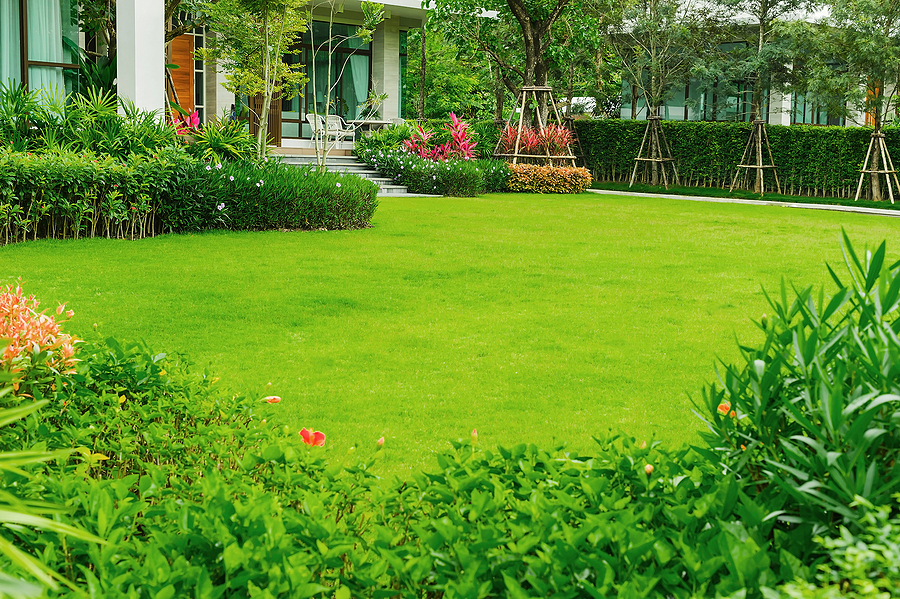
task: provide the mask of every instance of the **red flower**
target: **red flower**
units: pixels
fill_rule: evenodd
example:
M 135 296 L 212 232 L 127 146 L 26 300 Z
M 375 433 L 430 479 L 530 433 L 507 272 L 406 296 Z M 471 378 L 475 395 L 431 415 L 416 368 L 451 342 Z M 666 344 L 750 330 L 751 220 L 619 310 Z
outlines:
M 325 434 L 318 431 L 312 432 L 304 427 L 299 433 L 306 445 L 324 447 L 325 443 Z

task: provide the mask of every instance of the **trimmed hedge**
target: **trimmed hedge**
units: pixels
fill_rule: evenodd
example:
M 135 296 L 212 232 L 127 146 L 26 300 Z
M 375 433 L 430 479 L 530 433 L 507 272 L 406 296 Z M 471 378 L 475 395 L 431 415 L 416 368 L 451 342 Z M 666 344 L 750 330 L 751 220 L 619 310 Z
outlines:
M 590 186 L 592 179 L 590 172 L 584 168 L 560 167 L 534 165 L 530 164 L 511 164 L 507 166 L 510 172 L 509 185 L 510 190 L 516 192 L 549 193 L 574 194 L 583 192 Z
M 46 238 L 74 238 L 100 236 L 135 239 L 170 232 L 182 232 L 209 229 L 341 229 L 366 227 L 377 206 L 377 185 L 354 175 L 340 175 L 284 166 L 273 160 L 258 166 L 250 162 L 235 162 L 217 166 L 207 165 L 174 148 L 164 148 L 151 155 L 130 155 L 123 159 L 68 152 L 33 154 L 0 150 L 0 243 Z
M 799 125 L 790 126 L 766 125 L 767 132 L 783 192 L 791 195 L 853 197 L 870 139 L 872 129 L 857 127 L 826 127 Z M 682 183 L 690 186 L 729 187 L 747 142 L 752 125 L 748 123 L 665 121 L 662 126 L 673 153 Z M 629 180 L 646 125 L 645 121 L 610 119 L 604 120 L 576 121 L 576 127 L 585 155 L 586 164 L 597 180 L 620 182 Z M 900 128 L 885 128 L 884 132 L 889 149 L 895 158 L 900 158 Z

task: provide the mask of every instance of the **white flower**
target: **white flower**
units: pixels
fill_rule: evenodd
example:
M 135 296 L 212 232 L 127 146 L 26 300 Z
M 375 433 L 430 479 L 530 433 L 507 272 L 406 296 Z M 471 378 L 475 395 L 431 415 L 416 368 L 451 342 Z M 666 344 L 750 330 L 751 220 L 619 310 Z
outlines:
M 207 172 L 208 171 L 212 170 L 211 169 L 211 168 L 208 164 L 206 167 Z
M 336 185 L 339 189 L 341 187 L 341 183 L 339 182 L 337 182 Z
M 216 166 L 217 171 L 222 169 L 222 165 L 223 164 L 219 163 Z
M 230 181 L 234 181 L 235 180 L 234 176 L 230 176 Z

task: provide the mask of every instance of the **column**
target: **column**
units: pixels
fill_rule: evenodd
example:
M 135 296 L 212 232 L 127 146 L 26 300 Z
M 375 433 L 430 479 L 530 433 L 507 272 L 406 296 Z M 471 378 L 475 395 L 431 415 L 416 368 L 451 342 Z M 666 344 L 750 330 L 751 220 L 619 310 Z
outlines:
M 120 97 L 129 99 L 139 108 L 143 110 L 165 112 L 166 103 L 165 86 L 165 23 L 164 0 L 119 0 L 116 5 L 118 49 L 117 61 L 118 92 Z
M 400 18 L 396 16 L 391 17 L 388 11 L 383 22 L 377 26 L 373 39 L 373 46 L 372 75 L 375 94 L 387 93 L 388 95 L 380 110 L 382 118 L 386 120 L 400 117 L 400 87 L 401 83 L 400 72 Z

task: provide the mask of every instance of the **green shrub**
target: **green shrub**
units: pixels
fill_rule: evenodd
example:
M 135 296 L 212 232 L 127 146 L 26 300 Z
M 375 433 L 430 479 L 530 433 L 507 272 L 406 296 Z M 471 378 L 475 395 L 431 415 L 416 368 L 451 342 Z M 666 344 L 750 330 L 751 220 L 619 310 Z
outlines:
M 784 523 L 810 531 L 807 535 L 824 534 L 841 524 L 858 534 L 872 505 L 887 505 L 900 486 L 900 378 L 900 262 L 890 265 L 885 262 L 885 243 L 861 257 L 857 256 L 845 234 L 843 247 L 849 276 L 842 279 L 829 268 L 837 288 L 829 294 L 807 288 L 796 292 L 790 300 L 783 284 L 780 298 L 768 298 L 773 312 L 757 323 L 765 338 L 758 347 L 742 347 L 741 365 L 724 367 L 718 382 L 704 391 L 702 406 L 710 431 L 704 435 L 715 450 L 709 456 L 746 481 L 748 491 L 773 509 Z
M 767 125 L 766 128 L 783 192 L 795 195 L 841 197 L 854 197 L 861 167 L 870 139 L 872 129 L 856 127 L 827 127 L 796 125 L 789 126 Z M 682 183 L 689 186 L 729 187 L 749 137 L 752 124 L 719 122 L 665 121 L 662 125 L 676 161 Z M 585 155 L 586 164 L 597 180 L 621 182 L 629 180 L 646 126 L 646 121 L 606 119 L 576 121 L 576 127 Z M 900 128 L 890 127 L 884 130 L 889 149 L 895 156 L 900 150 Z
M 229 163 L 209 167 L 210 177 L 205 181 L 207 197 L 213 198 L 213 205 L 230 228 L 241 230 L 297 229 L 349 229 L 367 227 L 377 207 L 377 184 L 357 176 L 315 171 L 312 166 L 302 167 L 284 165 L 274 159 L 261 164 L 249 162 Z
M 260 166 L 247 162 L 207 165 L 192 158 L 182 150 L 171 148 L 148 155 L 131 154 L 121 162 L 112 158 L 67 152 L 36 154 L 0 151 L 0 239 L 4 243 L 42 238 L 75 238 L 100 236 L 135 239 L 163 233 L 217 229 L 323 229 L 366 227 L 377 205 L 375 184 L 356 177 L 285 167 L 272 160 Z
M 250 133 L 243 121 L 224 119 L 210 122 L 190 134 L 191 140 L 186 147 L 188 153 L 200 159 L 213 164 L 223 163 L 229 161 L 251 160 L 255 158 L 257 151 L 256 141 Z
M 900 595 L 900 519 L 897 515 L 900 502 L 900 495 L 896 495 L 894 507 L 888 506 L 876 509 L 871 505 L 863 519 L 863 530 L 856 535 L 843 526 L 838 534 L 814 539 L 829 553 L 829 561 L 821 565 L 817 576 L 818 586 L 810 583 L 792 583 L 781 589 L 784 596 L 793 599 L 889 599 Z
M 177 142 L 174 128 L 162 121 L 157 114 L 139 110 L 132 103 L 118 99 L 112 91 L 99 92 L 90 88 L 86 95 L 72 94 L 66 98 L 49 96 L 39 90 L 28 92 L 25 88 L 0 82 L 0 146 L 19 151 L 89 153 L 123 159 L 134 154 L 147 155 L 157 152 L 163 148 L 176 146 Z
M 354 148 L 357 154 L 361 152 L 373 151 L 381 151 L 399 149 L 403 141 L 412 138 L 413 130 L 410 125 L 392 125 L 392 126 L 372 131 L 368 134 L 361 137 L 355 144 Z
M 549 166 L 543 166 L 528 164 L 510 164 L 508 167 L 510 174 L 508 185 L 511 191 L 520 192 L 543 193 L 581 193 L 590 186 L 592 179 L 590 173 L 584 168 Z
M 475 196 L 488 191 L 502 191 L 506 186 L 507 171 L 504 162 L 493 160 L 458 160 L 436 161 L 423 158 L 402 150 L 361 150 L 357 148 L 358 157 L 387 177 L 400 184 L 407 186 L 410 192 L 457 196 Z

